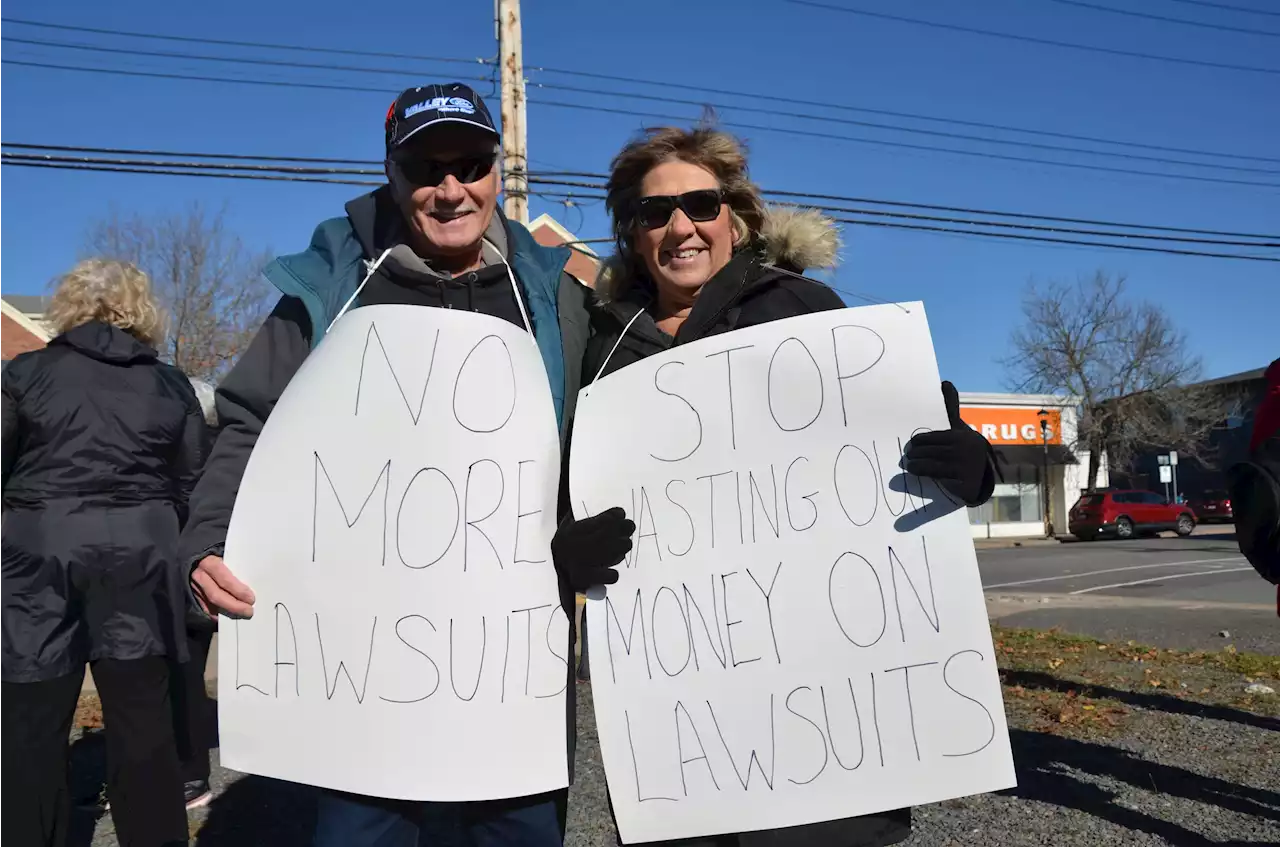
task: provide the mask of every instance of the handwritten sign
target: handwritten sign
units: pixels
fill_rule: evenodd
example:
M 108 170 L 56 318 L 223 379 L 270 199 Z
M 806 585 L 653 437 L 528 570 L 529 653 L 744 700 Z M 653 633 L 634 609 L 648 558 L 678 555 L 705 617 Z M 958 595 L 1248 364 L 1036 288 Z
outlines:
M 472 313 L 402 306 L 368 306 L 344 315 L 303 365 L 274 409 L 251 457 L 234 510 L 225 556 L 228 566 L 254 589 L 257 600 L 252 621 L 221 620 L 219 713 L 223 763 L 237 770 L 379 797 L 439 801 L 470 801 L 528 795 L 567 786 L 565 691 L 568 680 L 568 621 L 561 607 L 549 547 L 554 530 L 560 453 L 556 422 L 546 373 L 529 333 L 498 319 Z
M 721 335 L 672 349 L 614 373 L 580 393 L 571 459 L 571 493 L 580 516 L 621 504 L 637 524 L 634 547 L 617 584 L 588 596 L 593 695 L 609 787 L 621 835 L 629 843 L 775 828 L 854 816 L 1010 787 L 1015 781 L 991 638 L 966 512 L 932 481 L 905 476 L 899 467 L 903 447 L 914 433 L 948 426 L 923 304 L 908 303 L 813 314 Z

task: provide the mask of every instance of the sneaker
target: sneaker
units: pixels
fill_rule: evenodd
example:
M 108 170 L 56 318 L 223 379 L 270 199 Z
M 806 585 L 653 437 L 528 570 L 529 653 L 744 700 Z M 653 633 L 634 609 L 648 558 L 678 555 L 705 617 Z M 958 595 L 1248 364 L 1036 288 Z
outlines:
M 184 782 L 184 796 L 186 809 L 191 810 L 208 805 L 212 798 L 212 793 L 207 779 Z

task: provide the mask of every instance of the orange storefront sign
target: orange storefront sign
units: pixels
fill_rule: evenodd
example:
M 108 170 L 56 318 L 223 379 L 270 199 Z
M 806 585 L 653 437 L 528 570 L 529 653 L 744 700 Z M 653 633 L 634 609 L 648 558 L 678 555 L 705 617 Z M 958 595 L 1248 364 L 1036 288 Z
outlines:
M 1041 445 L 1042 440 L 1038 410 L 1021 408 L 975 407 L 961 407 L 960 414 L 962 420 L 985 437 L 992 445 Z M 1061 444 L 1061 411 L 1049 409 L 1046 419 L 1048 423 L 1047 444 Z

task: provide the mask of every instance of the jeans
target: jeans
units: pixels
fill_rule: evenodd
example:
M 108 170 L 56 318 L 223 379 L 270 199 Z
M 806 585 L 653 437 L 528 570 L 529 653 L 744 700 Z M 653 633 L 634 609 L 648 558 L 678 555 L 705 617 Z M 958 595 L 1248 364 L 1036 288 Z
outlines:
M 411 802 L 379 799 L 325 790 L 320 797 L 313 847 L 561 847 L 564 838 L 567 788 L 543 794 L 503 800 L 459 803 Z

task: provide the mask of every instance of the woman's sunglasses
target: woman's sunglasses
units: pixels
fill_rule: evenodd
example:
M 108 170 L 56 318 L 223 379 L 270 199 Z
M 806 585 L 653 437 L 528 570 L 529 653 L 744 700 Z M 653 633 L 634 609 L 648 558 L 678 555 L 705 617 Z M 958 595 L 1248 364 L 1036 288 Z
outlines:
M 448 175 L 453 175 L 460 183 L 469 184 L 485 177 L 492 171 L 496 157 L 490 155 L 461 158 L 446 162 L 427 159 L 409 158 L 394 161 L 406 180 L 415 185 L 430 187 L 439 186 Z
M 692 190 L 679 195 L 657 195 L 638 198 L 635 204 L 635 219 L 640 226 L 649 229 L 654 229 L 667 225 L 676 208 L 680 208 L 691 221 L 704 222 L 715 220 L 719 215 L 723 200 L 723 191 L 719 189 Z

